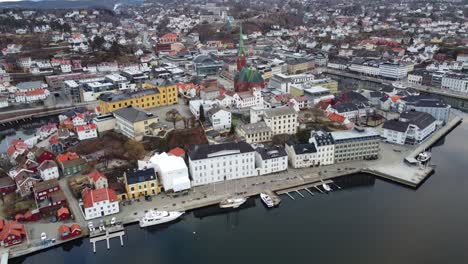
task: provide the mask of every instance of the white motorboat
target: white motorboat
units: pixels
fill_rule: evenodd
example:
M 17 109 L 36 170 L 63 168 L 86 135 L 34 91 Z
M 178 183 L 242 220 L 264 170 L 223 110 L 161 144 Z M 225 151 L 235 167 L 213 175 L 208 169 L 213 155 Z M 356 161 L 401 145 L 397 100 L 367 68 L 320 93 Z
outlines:
M 221 207 L 219 208 L 237 208 L 239 207 L 247 201 L 247 198 L 243 197 L 237 197 L 235 198 L 228 198 L 220 202 L 219 206 Z
M 144 227 L 156 225 L 165 223 L 176 220 L 177 219 L 182 216 L 185 212 L 173 211 L 157 211 L 151 210 L 146 213 L 144 217 L 140 219 L 139 223 L 140 227 Z
M 325 191 L 328 192 L 332 191 L 331 187 L 326 183 L 323 183 L 322 186 Z
M 274 207 L 274 203 L 272 199 L 268 194 L 262 193 L 260 195 L 261 200 L 265 203 L 265 205 L 269 208 Z
M 427 162 L 431 157 L 431 153 L 427 151 L 421 153 L 417 156 L 417 160 L 421 162 Z

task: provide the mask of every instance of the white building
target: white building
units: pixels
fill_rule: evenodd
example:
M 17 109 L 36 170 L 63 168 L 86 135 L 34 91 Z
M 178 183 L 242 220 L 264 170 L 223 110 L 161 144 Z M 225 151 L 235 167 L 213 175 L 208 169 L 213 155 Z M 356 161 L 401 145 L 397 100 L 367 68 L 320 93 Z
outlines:
M 191 100 L 189 103 L 189 108 L 192 114 L 197 118 L 201 117 L 200 116 L 200 106 L 202 106 L 205 114 L 208 111 L 214 107 L 218 105 L 217 104 L 215 101 L 209 100 Z
M 293 75 L 277 74 L 273 74 L 273 77 L 270 79 L 269 83 L 269 87 L 271 87 L 283 91 L 281 92 L 289 93 L 290 91 L 290 86 L 294 84 L 298 84 L 307 82 L 315 79 L 314 75 L 310 74 L 299 74 Z
M 317 159 L 318 165 L 329 165 L 334 164 L 334 157 L 335 153 L 334 142 L 333 138 L 331 134 L 320 131 L 312 131 L 310 140 L 309 138 L 309 143 L 314 144 L 317 151 Z
M 399 120 L 388 120 L 384 123 L 382 135 L 386 140 L 388 142 L 402 145 L 407 144 L 413 145 L 418 144 L 426 140 L 431 134 L 435 132 L 437 120 L 431 115 L 427 113 L 414 111 L 409 111 L 401 114 Z
M 468 93 L 468 75 L 464 74 L 450 73 L 442 77 L 441 88 L 443 89 L 447 89 L 455 91 L 464 93 Z
M 236 108 L 246 108 L 258 106 L 263 106 L 263 98 L 260 91 L 255 89 L 251 92 L 252 91 L 241 92 L 234 94 L 233 97 L 235 104 Z
M 251 123 L 255 123 L 259 122 L 263 119 L 266 124 L 272 131 L 273 135 L 282 134 L 296 134 L 298 125 L 297 115 L 296 111 L 291 107 L 283 106 L 285 107 L 269 108 L 251 108 L 250 113 Z
M 231 112 L 227 111 L 223 109 L 219 108 L 215 107 L 217 108 L 213 108 L 208 111 L 207 112 L 208 117 L 212 125 L 214 130 L 227 130 L 231 128 Z
M 97 190 L 85 189 L 82 193 L 82 201 L 80 204 L 83 210 L 85 220 L 88 220 L 109 215 L 119 213 L 119 201 L 117 196 L 114 191 L 114 190 L 106 188 L 96 189 Z
M 259 175 L 264 175 L 287 170 L 288 166 L 288 155 L 283 147 L 276 147 L 271 149 L 263 148 L 256 148 L 255 159 L 256 167 L 258 171 Z
M 57 164 L 52 160 L 45 160 L 39 165 L 37 169 L 39 172 L 41 177 L 43 181 L 54 179 L 58 179 L 60 175 L 59 172 Z
M 226 143 L 214 145 L 195 145 L 191 146 L 188 152 L 189 162 L 189 169 L 192 179 L 192 185 L 195 186 L 213 183 L 222 181 L 242 178 L 256 176 L 257 172 L 255 166 L 255 150 L 247 143 L 242 141 L 237 143 Z
M 393 63 L 381 63 L 379 67 L 379 75 L 382 77 L 391 79 L 396 80 L 400 80 L 404 78 L 408 75 L 408 69 L 406 65 L 397 64 Z
M 94 123 L 89 123 L 91 124 L 77 126 L 76 129 L 77 135 L 79 140 L 84 140 L 93 138 L 97 138 L 97 125 Z
M 317 150 L 314 144 L 298 144 L 291 141 L 286 144 L 285 149 L 288 154 L 289 161 L 290 165 L 294 168 L 302 168 L 318 166 L 317 154 Z
M 148 162 L 139 161 L 139 169 L 150 168 L 154 168 L 157 173 L 162 184 L 166 192 L 170 190 L 176 192 L 187 190 L 191 188 L 187 165 L 182 157 L 173 156 L 166 153 L 162 153 L 153 155 Z

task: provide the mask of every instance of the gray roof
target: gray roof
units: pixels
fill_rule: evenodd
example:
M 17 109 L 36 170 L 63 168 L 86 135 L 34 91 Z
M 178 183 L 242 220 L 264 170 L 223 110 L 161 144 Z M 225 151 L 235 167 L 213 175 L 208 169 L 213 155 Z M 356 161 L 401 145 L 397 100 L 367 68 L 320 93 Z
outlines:
M 408 111 L 403 113 L 400 115 L 400 120 L 406 120 L 412 124 L 416 125 L 417 126 L 421 129 L 423 129 L 427 127 L 436 121 L 436 120 L 433 116 L 429 114 L 424 112 L 412 111 Z
M 126 177 L 127 184 L 132 184 L 144 182 L 154 180 L 156 179 L 156 175 L 154 169 L 152 168 L 147 168 L 149 169 L 141 170 L 131 169 L 127 171 L 125 175 Z
M 100 95 L 98 99 L 107 102 L 111 102 L 120 101 L 132 98 L 139 98 L 143 96 L 155 94 L 159 94 L 159 91 L 156 89 L 147 89 L 145 90 L 141 90 L 133 92 L 123 93 L 104 93 Z
M 124 108 L 113 111 L 113 114 L 122 118 L 132 123 L 146 120 L 155 118 L 156 116 L 151 113 L 146 112 L 139 109 L 140 108 L 135 108 L 131 106 L 129 106 Z
M 295 115 L 296 113 L 294 109 L 290 107 L 279 107 L 277 108 L 265 109 L 264 114 L 265 118 L 270 118 L 276 116 L 291 115 Z
M 383 124 L 382 128 L 394 131 L 402 132 L 406 132 L 408 127 L 410 123 L 408 122 L 402 122 L 398 120 L 388 120 Z
M 249 124 L 243 124 L 239 126 L 239 129 L 241 129 L 247 134 L 266 133 L 272 133 L 272 132 L 271 128 L 267 126 L 265 122 L 261 121 L 261 122 Z
M 188 155 L 191 160 L 197 160 L 209 158 L 214 157 L 225 156 L 234 154 L 243 153 L 254 152 L 252 146 L 244 141 L 241 141 L 237 143 L 234 142 L 230 143 L 225 143 L 213 145 L 204 144 L 202 145 L 191 145 L 188 151 Z
M 256 148 L 256 152 L 258 152 L 263 160 L 271 159 L 281 157 L 287 156 L 287 154 L 284 148 L 284 147 L 277 146 L 275 147 L 266 148 L 262 147 Z
M 317 151 L 315 144 L 308 143 L 304 144 L 299 144 L 295 143 L 292 141 L 288 141 L 288 145 L 292 146 L 292 147 L 297 155 L 313 153 L 316 153 Z
M 42 88 L 42 85 L 45 84 L 41 81 L 30 81 L 28 82 L 22 82 L 17 84 L 16 87 L 20 90 L 28 90 L 38 88 Z

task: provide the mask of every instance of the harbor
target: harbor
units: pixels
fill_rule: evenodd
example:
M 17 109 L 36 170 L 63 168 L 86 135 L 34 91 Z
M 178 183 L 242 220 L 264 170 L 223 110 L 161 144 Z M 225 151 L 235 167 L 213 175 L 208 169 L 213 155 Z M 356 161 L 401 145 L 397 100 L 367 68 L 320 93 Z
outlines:
M 136 237 L 140 237 L 144 234 L 151 235 L 147 239 L 164 239 L 164 234 L 172 230 L 179 230 L 178 226 L 184 226 L 193 221 L 194 216 L 201 217 L 202 207 L 214 211 L 210 215 L 224 223 L 227 216 L 231 225 L 234 220 L 236 225 L 243 226 L 242 218 L 235 221 L 237 212 L 245 214 L 251 211 L 260 214 L 264 206 L 254 207 L 250 204 L 234 210 L 225 210 L 218 207 L 218 202 L 229 195 L 221 184 L 196 188 L 186 196 L 174 198 L 164 197 L 155 197 L 152 202 L 136 202 L 129 206 L 123 207 L 117 218 L 121 219 L 126 224 L 125 233 L 131 234 L 123 236 L 124 245 L 120 250 L 120 239 L 110 239 L 110 250 L 106 250 L 108 244 L 104 242 L 96 242 L 96 253 L 93 254 L 92 242 L 86 236 L 69 241 L 59 242 L 51 249 L 46 252 L 33 255 L 27 258 L 36 259 L 48 255 L 50 251 L 57 255 L 57 250 L 68 245 L 83 245 L 78 247 L 72 246 L 72 252 L 85 250 L 82 254 L 91 254 L 99 259 L 104 256 L 102 252 L 107 252 L 114 256 L 120 256 L 121 252 L 131 252 L 136 245 L 140 253 L 144 255 L 154 251 L 155 247 L 149 247 L 147 251 L 145 246 L 141 246 Z M 249 201 L 259 202 L 258 193 L 265 192 L 280 197 L 281 201 L 279 208 L 274 208 L 270 212 L 279 212 L 286 211 L 290 214 L 299 210 L 297 207 L 313 204 L 310 208 L 315 212 L 320 209 L 321 204 L 334 208 L 339 211 L 338 207 L 343 201 L 338 204 L 329 201 L 337 197 L 348 196 L 354 193 L 367 193 L 368 187 L 360 191 L 350 191 L 348 185 L 353 185 L 352 181 L 364 169 L 358 165 L 363 162 L 338 164 L 340 165 L 300 170 L 290 169 L 285 173 L 264 177 L 254 177 L 246 180 L 229 182 L 227 186 L 243 185 L 247 190 L 246 196 L 250 196 Z M 141 228 L 137 225 L 128 225 L 137 222 L 144 214 L 144 210 L 157 209 L 168 210 L 187 210 L 187 214 L 179 221 L 156 229 L 146 228 Z M 400 194 L 395 197 L 406 196 L 413 196 L 413 190 L 419 189 L 420 185 L 416 186 L 401 182 L 380 175 L 376 178 L 387 179 L 382 183 L 377 184 Z M 403 158 L 414 152 L 414 148 L 402 148 L 401 152 L 394 152 L 395 145 L 383 144 L 382 155 L 391 154 L 389 158 L 396 159 L 406 166 L 413 166 L 407 162 L 403 162 Z M 440 170 L 448 167 L 440 160 L 446 156 L 439 153 L 436 148 L 435 153 L 436 163 L 440 169 L 434 171 L 435 179 L 423 185 L 424 189 L 445 180 L 440 174 Z M 208 232 L 204 229 L 188 229 L 190 234 L 196 242 L 199 235 Z M 319 191 L 322 182 L 328 183 L 333 190 L 327 195 Z M 424 146 L 428 148 L 435 142 L 444 136 L 442 132 L 434 134 L 435 139 L 426 141 Z M 390 202 L 385 202 L 377 197 L 371 203 L 385 207 L 392 206 Z M 374 186 L 373 180 L 365 184 L 365 180 L 355 186 Z M 357 207 L 356 200 L 351 200 L 347 206 L 345 200 L 343 206 Z M 460 140 L 449 136 L 444 144 Z M 39 251 L 29 251 L 22 254 L 11 255 L 9 257 L 30 254 Z M 371 164 L 377 165 L 381 162 L 377 161 L 364 161 Z M 283 192 L 288 191 L 295 199 L 294 201 Z M 373 195 L 379 195 L 381 187 L 377 188 Z M 455 121 L 447 125 L 455 127 L 457 123 Z M 210 226 L 204 219 L 197 220 Z M 326 218 L 328 214 L 324 212 L 321 216 Z M 402 188 L 398 185 L 407 186 L 411 188 Z M 313 197 L 305 188 L 313 192 Z M 276 221 L 269 217 L 267 221 Z M 445 133 L 450 133 L 449 126 Z M 438 185 L 438 190 L 445 190 Z M 296 190 L 300 192 L 305 198 L 299 195 Z M 368 173 L 376 175 L 376 171 Z M 397 199 L 390 196 L 391 201 Z M 408 203 L 414 203 L 410 199 Z M 158 234 L 154 238 L 152 234 Z M 87 229 L 85 224 L 83 230 Z M 178 259 L 171 255 L 171 258 Z

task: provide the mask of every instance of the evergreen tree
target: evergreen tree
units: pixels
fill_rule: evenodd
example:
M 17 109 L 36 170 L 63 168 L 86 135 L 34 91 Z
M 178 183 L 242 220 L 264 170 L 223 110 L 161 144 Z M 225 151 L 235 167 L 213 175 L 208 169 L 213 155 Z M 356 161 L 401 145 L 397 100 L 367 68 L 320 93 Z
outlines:
M 201 122 L 205 122 L 205 117 L 203 105 L 201 104 L 199 108 L 199 119 Z

